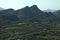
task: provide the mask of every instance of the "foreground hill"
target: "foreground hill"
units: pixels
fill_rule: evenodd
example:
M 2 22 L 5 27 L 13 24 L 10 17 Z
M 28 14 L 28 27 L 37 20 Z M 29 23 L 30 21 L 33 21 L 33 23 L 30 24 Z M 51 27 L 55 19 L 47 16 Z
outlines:
M 34 5 L 30 7 L 27 6 L 21 9 L 17 10 L 9 9 L 1 11 L 0 12 L 0 27 L 1 25 L 0 30 L 0 39 L 3 40 L 60 40 L 60 37 L 59 39 L 60 35 L 60 26 L 59 28 L 60 24 L 60 18 L 59 18 L 54 15 L 52 14 L 54 13 L 48 12 L 44 12 L 39 9 L 36 5 Z

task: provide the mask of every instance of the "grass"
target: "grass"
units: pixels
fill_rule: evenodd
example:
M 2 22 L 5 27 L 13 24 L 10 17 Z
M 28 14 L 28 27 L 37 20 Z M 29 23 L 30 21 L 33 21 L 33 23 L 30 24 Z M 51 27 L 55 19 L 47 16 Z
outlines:
M 6 27 L 8 28 L 4 28 L 8 30 L 9 29 L 20 29 L 20 27 Z

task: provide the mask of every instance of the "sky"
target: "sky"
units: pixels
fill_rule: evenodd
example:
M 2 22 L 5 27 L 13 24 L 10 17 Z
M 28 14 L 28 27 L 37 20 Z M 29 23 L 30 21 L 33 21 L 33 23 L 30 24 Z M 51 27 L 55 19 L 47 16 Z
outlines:
M 52 9 L 59 10 L 60 8 L 60 0 L 0 0 L 0 7 L 7 9 L 10 8 L 16 9 L 14 10 L 20 9 L 26 6 L 30 6 L 29 7 L 33 5 L 37 5 L 39 9 L 44 10 L 48 9 Z

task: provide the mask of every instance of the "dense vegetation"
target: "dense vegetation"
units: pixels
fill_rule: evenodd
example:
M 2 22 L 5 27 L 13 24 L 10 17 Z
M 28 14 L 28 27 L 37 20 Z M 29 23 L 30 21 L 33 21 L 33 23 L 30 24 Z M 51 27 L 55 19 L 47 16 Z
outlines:
M 0 40 L 60 40 L 60 18 L 58 17 L 58 15 L 56 15 L 56 13 L 58 14 L 59 12 L 54 12 L 52 13 L 52 12 L 45 12 L 40 10 L 36 5 L 33 5 L 34 6 L 28 7 L 27 5 L 26 7 L 18 10 L 8 9 L 7 10 L 0 11 Z M 54 14 L 55 13 L 55 14 Z

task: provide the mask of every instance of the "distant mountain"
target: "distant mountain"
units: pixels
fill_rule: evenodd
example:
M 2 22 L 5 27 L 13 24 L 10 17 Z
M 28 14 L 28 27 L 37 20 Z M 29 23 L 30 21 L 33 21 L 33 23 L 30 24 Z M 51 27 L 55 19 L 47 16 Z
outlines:
M 44 12 L 55 12 L 57 10 L 50 9 L 46 9 L 48 10 L 44 10 Z
M 5 9 L 0 7 L 0 11 L 3 10 Z

